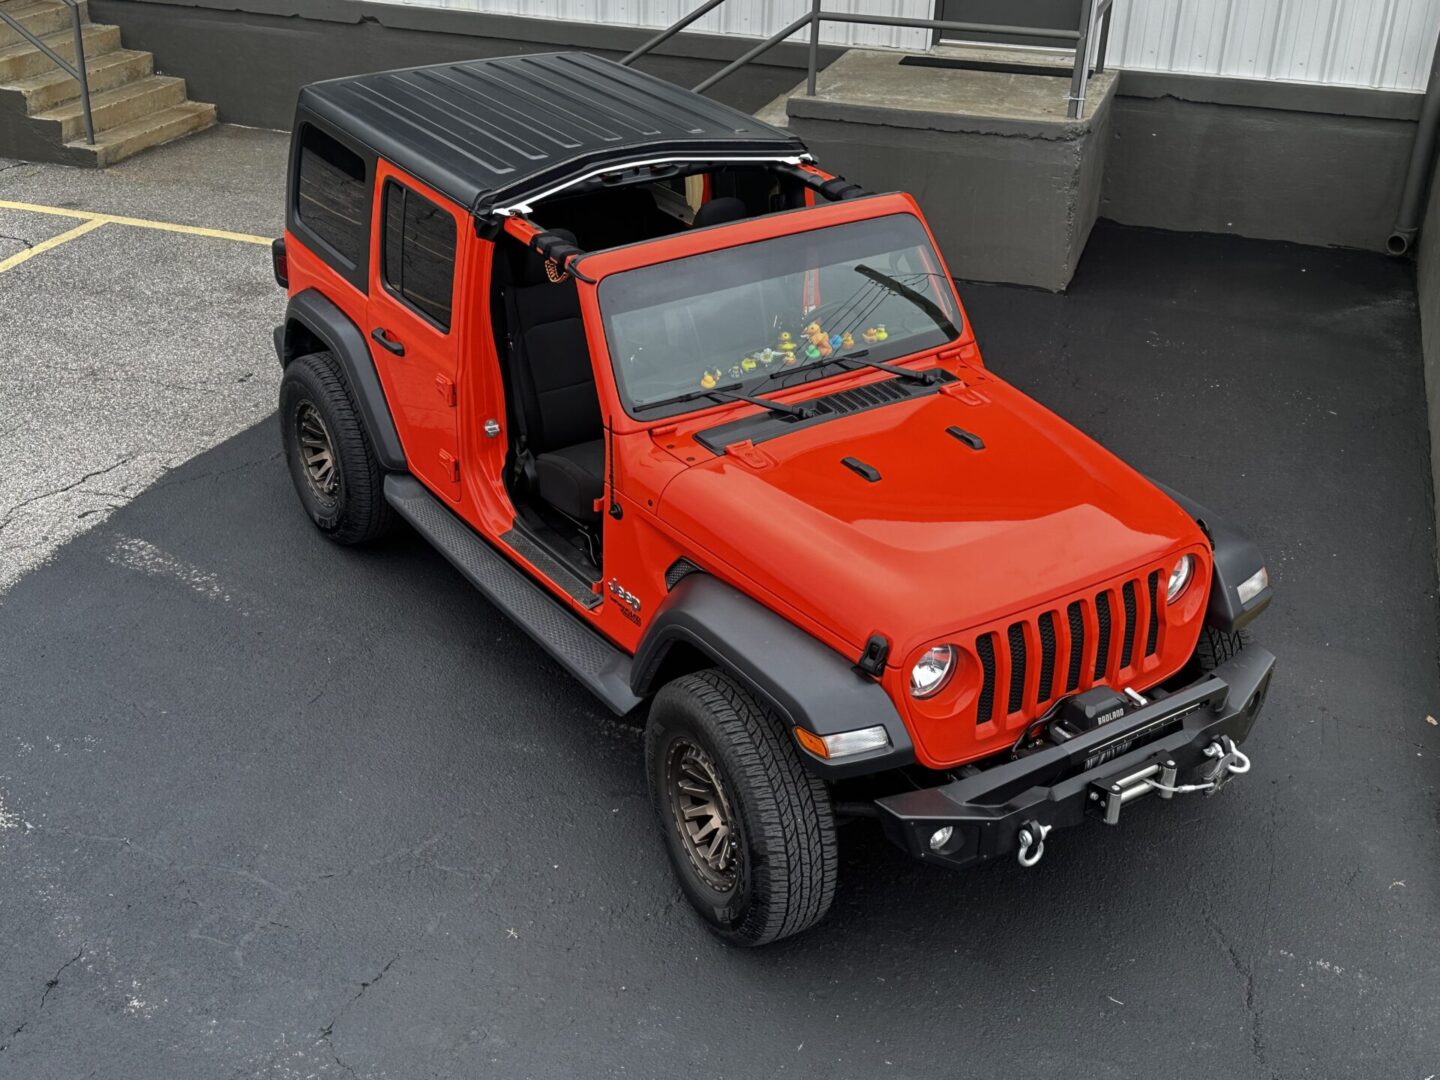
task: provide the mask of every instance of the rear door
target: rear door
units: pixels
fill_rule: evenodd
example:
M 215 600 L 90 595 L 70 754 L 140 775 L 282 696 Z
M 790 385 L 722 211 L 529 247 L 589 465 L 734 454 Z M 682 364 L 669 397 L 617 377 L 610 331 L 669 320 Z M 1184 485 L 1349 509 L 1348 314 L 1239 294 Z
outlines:
M 411 471 L 439 493 L 458 503 L 461 495 L 456 383 L 458 378 L 458 329 L 455 323 L 461 212 L 428 188 L 413 181 L 382 161 L 377 170 L 369 308 L 369 345 L 393 411 Z

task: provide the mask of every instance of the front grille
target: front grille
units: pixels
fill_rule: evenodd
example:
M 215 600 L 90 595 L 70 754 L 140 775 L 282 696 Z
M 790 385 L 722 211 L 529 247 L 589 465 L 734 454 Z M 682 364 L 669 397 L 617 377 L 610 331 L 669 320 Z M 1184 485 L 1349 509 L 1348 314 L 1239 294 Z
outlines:
M 974 722 L 982 725 L 999 719 L 1005 728 L 1017 727 L 1043 713 L 1045 705 L 1062 696 L 1081 692 L 1105 680 L 1115 670 L 1123 680 L 1132 677 L 1139 664 L 1140 626 L 1145 625 L 1145 657 L 1154 656 L 1159 646 L 1159 617 L 1156 608 L 1159 570 L 1144 578 L 1137 576 L 1072 600 L 1062 608 L 1042 611 L 1029 620 L 1015 621 L 983 631 L 974 640 L 974 650 L 982 671 Z M 1040 652 L 1038 666 L 1028 654 L 1037 640 Z M 1087 647 L 1093 637 L 1095 650 L 1092 663 L 1086 663 Z M 1004 713 L 997 712 L 997 702 L 1003 702 Z
M 1056 621 L 1054 612 L 1045 612 L 1039 618 L 1039 633 L 1042 653 L 1038 694 L 1038 701 L 1044 703 L 1053 696 L 1053 680 L 1056 657 L 1057 639 L 1055 625 Z
M 1155 655 L 1157 644 L 1159 620 L 1159 596 L 1158 591 L 1161 574 L 1158 570 L 1152 572 L 1148 578 L 1148 591 L 1150 600 L 1148 626 L 1145 653 L 1147 657 Z
M 1109 594 L 1104 591 L 1096 596 L 1095 602 L 1098 631 L 1094 678 L 1097 682 L 1104 679 L 1109 658 L 1111 624 Z
M 995 686 L 995 673 L 994 634 L 986 634 L 977 640 L 976 651 L 982 667 L 982 686 L 977 705 L 977 723 L 986 723 L 992 718 Z
M 1017 712 L 1023 707 L 1026 667 L 1025 624 L 1016 622 L 1009 627 L 1007 634 L 1011 660 L 1011 673 L 1008 706 L 1008 713 L 1012 714 Z
M 1130 667 L 1132 663 L 1137 609 L 1136 582 L 1132 580 L 1126 582 L 1122 589 L 1122 596 L 1124 608 L 1124 629 L 1120 665 L 1122 669 Z
M 1085 632 L 1082 603 L 1077 601 L 1070 604 L 1067 610 L 1071 643 L 1070 659 L 1066 687 L 1067 693 L 1075 692 L 1079 688 L 1085 641 Z

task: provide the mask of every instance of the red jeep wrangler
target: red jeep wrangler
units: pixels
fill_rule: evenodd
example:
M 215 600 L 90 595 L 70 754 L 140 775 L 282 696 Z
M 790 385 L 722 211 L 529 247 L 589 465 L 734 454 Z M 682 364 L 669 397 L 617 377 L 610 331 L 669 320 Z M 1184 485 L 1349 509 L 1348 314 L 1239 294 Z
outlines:
M 289 467 L 304 508 L 323 534 L 344 545 L 377 539 L 399 514 L 617 715 L 648 705 L 644 757 L 657 814 L 682 889 L 715 931 L 738 944 L 762 944 L 809 927 L 825 913 L 836 890 L 836 819 L 874 817 L 893 841 L 920 859 L 957 868 L 1011 853 L 1034 866 L 1057 828 L 1092 818 L 1113 825 L 1135 797 L 1215 790 L 1249 764 L 1238 748 L 1261 710 L 1275 660 L 1238 633 L 1272 598 L 1259 551 L 1211 513 L 1141 475 L 989 372 L 922 213 L 906 194 L 872 194 L 818 169 L 796 137 L 659 80 L 580 53 L 456 63 L 324 82 L 302 89 L 294 128 L 284 238 L 274 242 L 275 273 L 290 301 L 274 340 L 284 369 L 278 413 Z

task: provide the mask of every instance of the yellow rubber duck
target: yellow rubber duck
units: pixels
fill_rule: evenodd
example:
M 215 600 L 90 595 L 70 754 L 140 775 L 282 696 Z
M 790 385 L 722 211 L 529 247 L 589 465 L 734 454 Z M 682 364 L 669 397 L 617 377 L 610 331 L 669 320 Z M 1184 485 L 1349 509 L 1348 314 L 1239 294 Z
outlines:
M 842 348 L 849 349 L 854 346 L 854 339 L 852 333 L 847 331 L 842 335 Z
M 742 371 L 748 373 L 753 371 L 757 368 L 759 361 L 753 356 L 747 356 L 742 359 L 740 364 Z
M 885 328 L 884 324 L 878 324 L 875 329 L 876 340 L 883 343 L 888 337 L 888 333 Z
M 707 370 L 702 376 L 700 383 L 701 387 L 707 389 L 713 388 L 718 384 L 719 380 L 715 373 Z
M 779 337 L 778 348 L 786 353 L 793 353 L 796 348 L 796 344 L 790 332 L 788 331 L 782 331 Z

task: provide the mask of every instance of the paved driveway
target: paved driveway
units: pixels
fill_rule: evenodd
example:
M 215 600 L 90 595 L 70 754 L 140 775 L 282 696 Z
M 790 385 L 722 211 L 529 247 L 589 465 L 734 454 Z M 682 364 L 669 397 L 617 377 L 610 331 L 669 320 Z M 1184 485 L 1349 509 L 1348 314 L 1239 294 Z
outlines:
M 842 834 L 842 883 L 832 916 L 815 931 L 760 952 L 731 951 L 701 931 L 671 884 L 643 790 L 638 729 L 608 715 L 410 534 L 373 553 L 334 550 L 304 522 L 277 452 L 269 330 L 281 308 L 263 247 L 242 241 L 108 224 L 1 273 L 0 522 L 0 784 L 0 1075 L 7 1078 L 420 1077 L 1428 1077 L 1440 1071 L 1437 798 L 1436 597 L 1417 321 L 1410 270 L 1378 257 L 1101 227 L 1069 296 L 978 285 L 964 291 L 992 366 L 1150 473 L 1233 515 L 1268 551 L 1279 597 L 1256 631 L 1282 665 L 1251 750 L 1255 771 L 1216 799 L 1139 804 L 1120 826 L 1060 834 L 1040 866 L 950 875 L 910 863 L 861 823 Z M 260 235 L 274 232 L 281 139 L 223 128 L 100 176 L 26 166 L 0 172 L 0 198 Z M 0 230 L 34 245 L 80 221 L 12 210 Z

